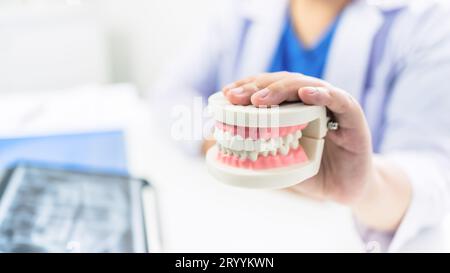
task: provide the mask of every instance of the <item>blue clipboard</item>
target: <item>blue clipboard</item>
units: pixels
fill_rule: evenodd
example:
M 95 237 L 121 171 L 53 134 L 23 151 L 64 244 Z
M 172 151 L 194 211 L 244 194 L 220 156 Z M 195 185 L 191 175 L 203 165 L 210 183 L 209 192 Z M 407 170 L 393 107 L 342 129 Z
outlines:
M 54 135 L 44 136 L 12 138 L 8 138 L 0 139 L 0 168 L 4 169 L 23 161 L 40 162 L 65 168 L 75 170 L 92 170 L 122 174 L 128 174 L 125 137 L 123 131 L 109 131 Z

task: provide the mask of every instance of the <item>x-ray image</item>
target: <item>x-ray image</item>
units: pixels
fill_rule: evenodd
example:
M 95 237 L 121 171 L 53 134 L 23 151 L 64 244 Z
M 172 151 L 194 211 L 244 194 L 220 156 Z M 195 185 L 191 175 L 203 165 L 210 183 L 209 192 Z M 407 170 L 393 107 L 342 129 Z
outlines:
M 141 180 L 133 180 L 125 176 L 103 175 L 44 168 L 22 166 L 15 169 L 7 180 L 0 184 L 0 252 L 88 252 L 93 253 L 116 252 L 146 252 L 144 225 L 140 194 L 143 184 Z

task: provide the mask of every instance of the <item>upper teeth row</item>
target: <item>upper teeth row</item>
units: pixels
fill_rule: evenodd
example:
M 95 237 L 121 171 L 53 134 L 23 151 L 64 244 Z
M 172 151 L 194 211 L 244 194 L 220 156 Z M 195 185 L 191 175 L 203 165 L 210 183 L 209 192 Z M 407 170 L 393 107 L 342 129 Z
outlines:
M 298 130 L 293 133 L 287 135 L 282 137 L 278 137 L 267 139 L 260 139 L 254 140 L 250 138 L 245 139 L 239 135 L 234 135 L 227 131 L 223 131 L 215 128 L 214 136 L 220 146 L 223 148 L 229 149 L 233 151 L 245 151 L 261 153 L 266 152 L 273 152 L 281 148 L 294 146 L 298 147 L 299 140 L 302 136 L 301 130 Z

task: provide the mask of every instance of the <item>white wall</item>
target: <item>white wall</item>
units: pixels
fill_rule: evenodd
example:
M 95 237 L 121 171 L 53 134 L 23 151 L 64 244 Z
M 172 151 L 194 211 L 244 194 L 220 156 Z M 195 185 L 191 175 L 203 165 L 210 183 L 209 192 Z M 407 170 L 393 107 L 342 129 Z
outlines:
M 20 6 L 0 7 L 0 92 L 32 91 L 64 88 L 91 82 L 107 82 L 109 78 L 107 59 L 106 44 L 96 16 L 83 9 L 73 8 L 67 8 L 63 6 L 42 7 Z
M 94 21 L 98 22 L 98 41 L 94 41 L 92 34 L 87 31 L 83 37 L 90 37 L 85 44 L 78 47 L 71 47 L 74 51 L 66 56 L 77 56 L 69 61 L 61 59 L 54 63 L 51 58 L 39 53 L 65 52 L 70 44 L 70 38 L 77 34 L 73 27 L 65 26 L 56 20 L 48 22 L 50 28 L 60 30 L 59 34 L 37 35 L 33 23 L 24 26 L 22 30 L 28 33 L 25 40 L 19 40 L 21 49 L 18 56 L 6 51 L 0 52 L 1 57 L 0 71 L 8 72 L 10 91 L 16 91 L 27 90 L 34 87 L 49 88 L 56 88 L 75 85 L 80 85 L 92 82 L 133 82 L 142 90 L 146 89 L 159 74 L 161 68 L 177 50 L 183 47 L 183 41 L 189 37 L 205 19 L 217 0 L 32 0 L 0 0 L 0 41 L 12 40 L 6 33 L 18 33 L 18 29 L 13 29 L 7 24 L 1 24 L 2 20 L 12 18 L 17 22 L 23 22 L 28 21 L 13 14 L 8 10 L 29 10 L 31 6 L 34 11 L 53 9 L 56 6 L 65 10 L 83 10 L 96 17 Z M 63 79 L 61 84 L 52 83 L 48 75 L 53 70 L 56 80 Z M 93 69 L 82 69 L 83 64 L 89 61 L 95 60 L 87 66 Z M 48 73 L 39 72 L 39 67 L 46 68 Z M 40 46 L 41 52 L 31 45 L 35 43 Z M 22 84 L 16 79 L 23 79 Z M 107 43 L 102 44 L 103 37 Z M 0 88 L 0 92 L 7 88 Z M 95 42 L 99 45 L 92 46 Z M 71 79 L 66 77 L 72 75 Z
M 133 0 L 129 1 L 123 0 L 103 0 L 102 5 L 107 23 L 112 29 L 113 49 L 113 56 L 115 61 L 114 74 L 114 79 L 136 82 L 140 88 L 145 88 L 158 76 L 161 66 L 169 60 L 177 50 L 183 47 L 183 43 L 196 29 L 197 25 L 203 23 L 215 0 Z

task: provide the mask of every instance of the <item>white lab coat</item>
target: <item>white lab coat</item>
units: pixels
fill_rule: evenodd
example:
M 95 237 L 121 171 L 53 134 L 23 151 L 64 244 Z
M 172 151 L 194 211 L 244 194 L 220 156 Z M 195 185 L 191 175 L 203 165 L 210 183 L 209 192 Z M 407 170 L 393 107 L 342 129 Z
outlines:
M 434 1 L 379 1 L 372 3 L 362 0 L 356 0 L 345 9 L 330 49 L 324 75 L 325 80 L 347 91 L 361 101 L 363 92 L 367 92 L 365 109 L 372 132 L 380 136 L 377 152 L 391 159 L 408 174 L 413 188 L 412 202 L 389 246 L 389 251 L 398 251 L 410 240 L 426 229 L 438 225 L 449 210 L 450 196 L 450 27 L 448 21 L 450 14 L 447 7 Z M 193 45 L 187 48 L 168 69 L 166 74 L 155 87 L 155 92 L 174 104 L 200 94 L 205 97 L 226 84 L 240 78 L 264 72 L 270 64 L 284 25 L 288 0 L 239 0 L 235 1 L 224 1 L 213 21 L 206 26 L 206 33 L 192 39 Z M 402 12 L 396 17 L 384 42 L 383 53 L 379 57 L 369 86 L 365 85 L 369 66 L 374 66 L 370 59 L 376 34 L 384 26 L 384 13 L 400 8 Z M 161 109 L 168 106 L 159 97 L 156 102 Z M 385 97 L 380 104 L 379 96 Z M 385 5 L 384 2 L 395 4 Z

